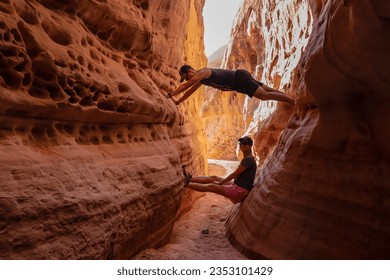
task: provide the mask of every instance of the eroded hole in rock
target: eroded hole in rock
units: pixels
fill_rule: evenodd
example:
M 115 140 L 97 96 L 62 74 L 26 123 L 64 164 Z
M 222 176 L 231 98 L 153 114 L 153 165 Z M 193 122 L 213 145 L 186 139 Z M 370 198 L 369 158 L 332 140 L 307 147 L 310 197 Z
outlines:
M 117 101 L 113 99 L 108 99 L 106 100 L 102 100 L 98 102 L 98 108 L 102 110 L 115 111 L 118 106 Z
M 71 35 L 64 31 L 56 31 L 51 34 L 49 34 L 50 38 L 55 42 L 61 45 L 67 46 L 73 43 L 73 40 Z
M 167 242 L 181 201 L 188 199 L 188 190 L 183 190 L 181 166 L 184 162 L 195 175 L 206 172 L 205 157 L 237 159 L 237 138 L 245 134 L 257 137 L 255 151 L 266 176 L 258 178 L 257 192 L 249 197 L 229 219 L 220 215 L 221 203 L 213 202 L 205 215 L 217 221 L 228 220 L 229 239 L 238 240 L 243 251 L 270 254 L 264 257 L 343 257 L 346 252 L 357 252 L 350 257 L 376 256 L 386 248 L 387 234 L 384 217 L 380 213 L 386 213 L 385 189 L 379 183 L 387 182 L 385 156 L 371 150 L 387 151 L 388 141 L 383 129 L 387 121 L 386 48 L 387 22 L 376 9 L 386 2 L 348 1 L 348 6 L 335 3 L 318 4 L 313 28 L 309 1 L 261 2 L 246 0 L 229 41 L 214 60 L 207 52 L 209 68 L 247 69 L 252 77 L 298 98 L 292 119 L 289 110 L 276 101 L 257 100 L 238 93 L 211 91 L 202 87 L 179 107 L 163 96 L 180 85 L 177 70 L 183 62 L 200 68 L 207 65 L 203 52 L 202 1 L 162 1 L 159 5 L 147 0 L 119 1 L 117 6 L 108 1 L 4 1 L 0 3 L 1 16 L 0 27 L 0 108 L 0 152 L 4 156 L 1 177 L 7 179 L 11 173 L 13 181 L 2 183 L 2 194 L 13 199 L 0 199 L 0 205 L 10 204 L 1 219 L 9 221 L 7 227 L 0 226 L 4 239 L 14 243 L 0 249 L 0 258 L 47 258 L 49 254 L 53 258 L 97 258 L 128 259 L 140 249 Z M 197 253 L 211 250 L 210 243 L 187 240 L 187 245 L 196 243 Z M 311 228 L 331 231 L 317 243 L 317 232 L 310 232 Z M 92 221 L 106 234 L 93 234 Z M 366 95 L 360 95 L 362 83 L 372 90 Z M 38 237 L 40 246 L 31 247 L 29 240 Z M 317 42 L 308 51 L 304 48 L 308 42 Z M 220 21 L 227 15 L 224 1 L 223 18 L 213 16 Z M 368 71 L 360 61 L 375 68 Z M 19 167 L 9 171 L 8 162 Z M 190 234 L 172 234 L 186 239 Z M 291 212 L 281 206 L 285 200 Z M 240 214 L 245 215 L 245 222 L 241 223 Z M 337 208 L 337 215 L 328 212 Z M 317 212 L 323 219 L 314 219 Z M 350 225 L 347 231 L 340 224 Z M 357 17 L 364 11 L 366 17 Z M 365 174 L 366 180 L 356 174 Z M 265 232 L 270 234 L 262 241 Z
M 116 111 L 121 113 L 130 112 L 131 105 L 126 102 L 122 102 L 122 104 L 118 107 Z
M 62 127 L 62 128 L 64 131 L 66 133 L 70 135 L 74 135 L 75 129 L 74 125 L 72 124 L 64 124 Z
M 44 128 L 40 127 L 33 127 L 31 131 L 32 136 L 34 136 L 37 140 L 42 139 L 46 136 L 46 132 Z
M 90 138 L 90 142 L 94 145 L 99 145 L 100 143 L 100 139 L 96 136 L 94 136 Z
M 54 129 L 51 127 L 49 127 L 46 132 L 48 137 L 50 138 L 54 138 L 56 137 L 56 133 L 55 129 Z
M 89 96 L 87 96 L 80 100 L 79 104 L 82 106 L 91 106 L 95 104 L 91 97 Z
M 33 86 L 32 86 L 28 92 L 30 95 L 39 98 L 46 98 L 50 96 L 50 93 L 45 89 Z
M 113 144 L 114 142 L 111 138 L 111 136 L 105 135 L 102 137 L 102 141 L 106 144 Z
M 79 98 L 75 96 L 72 96 L 68 99 L 71 104 L 75 104 L 79 102 L 80 98 Z
M 32 25 L 36 25 L 39 24 L 39 20 L 37 15 L 33 12 L 35 11 L 28 10 L 24 10 L 19 13 L 19 16 L 27 23 Z
M 19 88 L 22 83 L 23 77 L 20 73 L 13 71 L 4 72 L 0 71 L 0 75 L 8 86 L 12 88 Z
M 118 88 L 119 92 L 128 92 L 129 90 L 129 86 L 121 82 L 118 84 Z

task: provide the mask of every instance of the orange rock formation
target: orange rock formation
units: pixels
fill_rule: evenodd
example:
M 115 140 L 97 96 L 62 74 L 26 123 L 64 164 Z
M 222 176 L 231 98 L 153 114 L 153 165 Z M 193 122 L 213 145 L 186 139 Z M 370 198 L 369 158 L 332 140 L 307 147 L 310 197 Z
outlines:
M 203 40 L 202 0 L 172 1 L 167 0 L 101 1 L 8 0 L 0 2 L 0 163 L 0 259 L 87 259 L 128 258 L 143 248 L 157 246 L 167 242 L 183 196 L 181 164 L 187 164 L 192 171 L 204 174 L 206 143 L 194 100 L 187 102 L 181 109 L 185 114 L 179 112 L 174 103 L 163 96 L 178 84 L 177 68 L 185 61 L 205 64 Z M 184 201 L 192 198 L 189 194 Z
M 256 151 L 263 151 L 268 159 L 259 171 L 255 187 L 243 204 L 231 217 L 228 226 L 229 239 L 249 256 L 257 258 L 286 259 L 388 259 L 390 255 L 390 206 L 388 202 L 390 197 L 390 162 L 389 158 L 390 144 L 389 124 L 390 100 L 389 92 L 390 38 L 390 2 L 385 0 L 371 1 L 290 1 L 292 10 L 308 7 L 313 16 L 313 27 L 306 50 L 291 77 L 290 94 L 296 93 L 297 103 L 274 149 L 270 151 L 262 137 L 268 138 L 266 130 L 261 127 L 256 135 Z M 254 1 L 268 3 L 271 16 L 275 13 L 287 21 L 289 17 L 282 13 L 281 2 L 273 1 Z M 275 121 L 281 112 L 275 112 L 272 117 Z M 307 24 L 299 19 L 298 24 Z
M 197 174 L 205 173 L 207 144 L 202 124 L 210 140 L 208 154 L 214 157 L 235 158 L 234 144 L 238 136 L 247 133 L 255 136 L 255 151 L 259 159 L 259 170 L 255 187 L 245 201 L 231 213 L 227 225 L 229 240 L 249 257 L 277 259 L 329 259 L 390 258 L 389 119 L 390 5 L 388 0 L 335 1 L 309 0 L 302 1 L 244 0 L 223 62 L 225 68 L 245 68 L 268 85 L 281 89 L 298 100 L 294 109 L 272 102 L 260 102 L 235 93 L 196 93 L 178 108 L 163 95 L 178 85 L 177 69 L 184 61 L 198 68 L 205 66 L 202 12 L 204 0 L 173 1 L 169 0 L 98 1 L 6 0 L 0 3 L 0 189 L 0 259 L 128 259 L 144 248 L 159 247 L 169 240 L 175 218 L 190 207 L 193 193 L 182 190 L 181 164 L 187 164 L 190 172 Z
M 231 38 L 221 66 L 226 69 L 235 69 L 242 68 L 247 70 L 253 74 L 255 78 L 272 87 L 285 91 L 292 96 L 296 95 L 290 89 L 291 75 L 299 60 L 306 46 L 311 30 L 311 15 L 306 0 L 302 3 L 298 1 L 281 2 L 264 0 L 244 0 L 236 19 L 231 34 Z M 202 107 L 201 116 L 209 142 L 208 155 L 212 158 L 236 158 L 236 149 L 237 137 L 246 134 L 252 135 L 257 132 L 260 125 L 276 108 L 277 102 L 273 101 L 260 102 L 255 98 L 251 99 L 242 94 L 222 92 L 212 89 L 208 89 L 205 102 Z M 264 156 L 274 147 L 280 133 L 291 113 L 287 107 L 280 111 L 288 111 L 275 122 L 271 122 L 267 128 L 269 140 L 265 141 L 264 150 L 257 151 L 260 160 L 264 162 Z

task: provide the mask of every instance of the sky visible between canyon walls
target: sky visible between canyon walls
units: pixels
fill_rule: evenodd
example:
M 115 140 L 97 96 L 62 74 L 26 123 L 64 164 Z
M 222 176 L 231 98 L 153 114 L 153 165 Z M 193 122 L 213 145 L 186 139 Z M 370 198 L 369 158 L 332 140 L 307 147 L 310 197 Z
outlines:
M 223 45 L 228 43 L 230 38 L 230 34 L 234 19 L 241 5 L 242 0 L 206 0 L 203 10 L 204 23 L 205 27 L 204 35 L 205 51 L 206 56 L 209 56 Z

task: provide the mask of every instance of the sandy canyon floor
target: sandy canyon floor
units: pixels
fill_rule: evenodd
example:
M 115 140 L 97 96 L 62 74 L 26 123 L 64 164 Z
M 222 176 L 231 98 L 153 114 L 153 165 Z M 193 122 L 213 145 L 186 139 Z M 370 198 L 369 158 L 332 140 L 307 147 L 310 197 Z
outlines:
M 230 200 L 212 193 L 207 193 L 196 201 L 192 209 L 177 220 L 174 226 L 171 238 L 169 243 L 163 247 L 158 249 L 147 249 L 132 258 L 134 259 L 153 260 L 232 260 L 236 259 L 238 260 L 247 259 L 244 255 L 240 254 L 236 249 L 231 246 L 226 237 L 224 228 L 226 219 L 234 206 Z M 209 175 L 226 176 L 235 170 L 239 163 L 238 161 L 209 160 Z M 208 233 L 201 233 L 208 228 Z

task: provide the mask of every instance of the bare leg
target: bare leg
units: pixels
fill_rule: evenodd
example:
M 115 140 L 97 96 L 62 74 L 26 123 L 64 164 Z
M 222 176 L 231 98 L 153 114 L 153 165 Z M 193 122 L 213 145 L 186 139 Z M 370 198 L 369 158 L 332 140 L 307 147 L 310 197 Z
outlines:
M 218 182 L 224 179 L 222 177 L 214 176 L 198 176 L 196 177 L 192 177 L 191 182 L 207 184 L 208 183 L 213 183 Z
M 227 197 L 224 191 L 224 187 L 220 185 L 212 183 L 205 184 L 192 182 L 188 184 L 188 188 L 201 192 L 211 192 Z
M 274 100 L 287 103 L 288 104 L 293 107 L 295 103 L 294 99 L 293 99 L 289 97 L 284 93 L 268 86 L 263 84 L 263 85 L 258 87 L 253 96 L 259 99 L 264 101 L 267 100 Z
M 276 92 L 280 93 L 284 95 L 286 95 L 285 93 L 281 91 L 270 87 L 264 84 L 263 83 L 262 87 L 265 91 L 270 92 Z
M 184 187 L 187 187 L 190 182 L 205 184 L 210 183 L 216 183 L 224 179 L 224 178 L 216 176 L 200 176 L 194 177 L 190 174 L 187 173 L 186 169 L 186 165 L 182 165 L 182 169 L 184 177 L 185 177 L 184 182 Z

